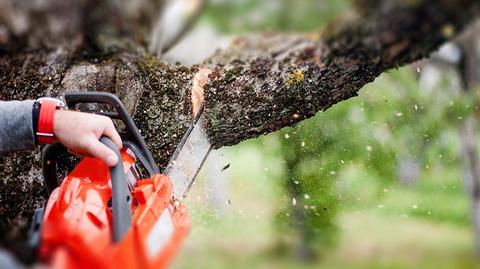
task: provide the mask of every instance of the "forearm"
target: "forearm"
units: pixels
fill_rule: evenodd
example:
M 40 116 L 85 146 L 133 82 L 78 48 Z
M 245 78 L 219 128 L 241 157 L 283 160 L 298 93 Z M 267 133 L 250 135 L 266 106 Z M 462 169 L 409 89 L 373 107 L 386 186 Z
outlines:
M 34 101 L 32 100 L 28 100 L 26 101 L 0 101 L 0 153 L 21 150 L 31 150 L 35 148 L 35 141 L 32 120 L 32 108 Z

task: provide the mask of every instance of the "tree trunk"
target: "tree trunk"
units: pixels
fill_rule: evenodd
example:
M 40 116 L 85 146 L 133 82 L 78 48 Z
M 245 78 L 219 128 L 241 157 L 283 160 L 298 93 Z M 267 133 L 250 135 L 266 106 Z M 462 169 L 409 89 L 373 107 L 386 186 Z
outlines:
M 480 163 L 477 146 L 477 136 L 474 132 L 478 129 L 477 124 L 478 118 L 473 115 L 465 120 L 460 128 L 461 154 L 464 169 L 464 180 L 466 189 L 470 197 L 471 207 L 471 217 L 474 230 L 476 253 L 477 257 L 480 257 Z M 461 64 L 459 67 L 462 85 L 464 92 L 473 91 L 477 89 L 480 84 L 480 55 L 477 50 L 479 43 L 478 33 L 480 33 L 480 24 L 476 24 L 470 31 L 457 42 L 460 46 L 463 54 Z
M 145 52 L 150 27 L 155 18 L 158 0 L 81 0 L 57 0 L 31 1 L 0 0 L 0 100 L 36 98 L 42 96 L 60 96 L 67 91 L 99 90 L 113 92 L 124 102 L 144 135 L 158 164 L 163 168 L 192 119 L 193 99 L 205 103 L 207 130 L 212 144 L 217 148 L 268 133 L 296 123 L 355 95 L 362 86 L 372 81 L 384 71 L 409 63 L 426 56 L 462 29 L 480 13 L 480 2 L 473 0 L 428 0 L 412 1 L 394 0 L 388 1 L 362 0 L 359 11 L 332 25 L 323 32 L 302 35 L 274 33 L 253 35 L 238 39 L 228 49 L 219 52 L 207 60 L 203 66 L 186 67 L 163 64 Z M 34 208 L 43 202 L 39 160 L 40 152 L 30 153 L 17 153 L 0 157 L 0 215 L 1 241 L 17 239 L 23 232 Z M 194 86 L 199 70 L 212 69 L 205 84 Z M 10 230 L 14 225 L 20 233 Z
M 467 118 L 460 129 L 461 147 L 462 145 L 462 159 L 464 162 L 463 166 L 465 167 L 464 180 L 466 189 L 469 195 L 471 206 L 471 216 L 474 232 L 475 248 L 475 252 L 478 257 L 480 257 L 480 162 L 478 158 L 478 155 L 475 131 L 476 127 L 475 120 L 472 118 Z
M 288 197 L 291 197 L 292 201 L 292 205 L 289 212 L 291 212 L 290 219 L 291 224 L 295 237 L 294 252 L 296 259 L 303 263 L 308 263 L 315 259 L 316 254 L 309 243 L 311 240 L 309 230 L 311 228 L 307 220 L 307 216 L 308 212 L 305 208 L 305 201 L 304 203 L 302 193 L 300 193 L 294 171 L 298 168 L 298 163 L 299 159 L 293 159 L 286 158 L 285 165 L 287 192 Z

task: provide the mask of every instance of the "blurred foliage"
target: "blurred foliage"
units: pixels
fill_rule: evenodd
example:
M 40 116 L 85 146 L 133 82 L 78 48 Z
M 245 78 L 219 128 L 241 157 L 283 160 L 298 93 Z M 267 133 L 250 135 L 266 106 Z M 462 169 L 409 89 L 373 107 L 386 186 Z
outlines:
M 224 149 L 231 163 L 228 173 L 231 180 L 230 213 L 219 217 L 208 209 L 204 201 L 189 204 L 192 214 L 192 234 L 186 244 L 191 244 L 178 260 L 177 268 L 349 268 L 353 269 L 378 268 L 478 268 L 473 253 L 473 241 L 470 227 L 468 198 L 463 190 L 461 165 L 458 156 L 460 145 L 458 129 L 463 120 L 474 112 L 478 97 L 473 93 L 460 94 L 452 84 L 453 74 L 441 70 L 443 78 L 427 90 L 418 79 L 418 70 L 410 67 L 388 72 L 363 89 L 358 96 L 341 103 L 291 128 L 254 140 L 247 141 L 238 146 Z M 281 250 L 297 249 L 302 236 L 307 247 L 321 257 L 321 262 L 303 265 Z M 419 174 L 416 181 L 408 184 L 399 181 L 400 162 L 407 155 L 418 163 Z M 293 217 L 296 209 L 304 215 L 299 224 Z M 190 201 L 197 199 L 200 188 L 195 188 Z M 420 67 L 420 73 L 429 68 Z
M 308 31 L 320 29 L 325 24 L 332 21 L 339 14 L 347 10 L 350 6 L 350 0 L 328 0 L 324 1 L 312 0 L 264 0 L 260 1 L 256 0 L 210 0 L 209 5 L 206 11 L 206 17 L 218 28 L 223 32 L 232 33 L 267 31 L 273 31 L 277 30 L 286 31 Z
M 315 253 L 334 242 L 336 228 L 334 224 L 337 206 L 333 182 L 335 178 L 335 172 L 340 164 L 337 159 L 330 161 L 323 152 L 325 148 L 337 149 L 340 145 L 348 151 L 352 148 L 345 144 L 339 145 L 339 140 L 329 135 L 337 135 L 335 122 L 316 121 L 311 124 L 303 124 L 291 134 L 291 139 L 281 140 L 278 152 L 285 161 L 285 172 L 281 177 L 286 179 L 284 185 L 290 205 L 277 214 L 276 221 L 280 234 L 297 233 L 297 253 L 303 258 L 310 258 Z M 207 12 L 207 17 L 222 31 L 232 33 L 256 31 L 310 31 L 319 29 L 336 16 L 350 7 L 350 1 L 326 1 L 306 0 L 302 1 L 288 0 L 268 0 L 264 1 L 248 0 L 215 0 L 210 2 Z M 317 123 L 325 128 L 319 130 Z M 289 137 L 288 130 L 282 134 Z M 349 141 L 348 134 L 343 140 Z M 307 140 L 308 146 L 303 142 Z
M 281 197 L 277 204 L 274 224 L 277 228 L 277 240 L 282 246 L 293 247 L 305 258 L 305 251 L 317 254 L 328 253 L 328 248 L 341 238 L 338 216 L 345 212 L 356 212 L 368 208 L 382 216 L 401 216 L 404 220 L 413 217 L 435 222 L 464 226 L 469 223 L 467 199 L 462 189 L 462 173 L 458 158 L 459 146 L 458 129 L 463 120 L 474 112 L 478 97 L 473 93 L 465 93 L 458 90 L 457 75 L 450 70 L 434 70 L 441 78 L 427 88 L 418 80 L 423 68 L 420 64 L 418 68 L 405 68 L 388 72 L 363 89 L 358 97 L 341 103 L 296 126 L 244 144 L 262 149 L 265 160 L 278 160 L 277 172 L 269 176 L 274 178 L 265 185 L 276 183 L 282 188 L 276 189 L 272 197 Z M 347 12 L 352 1 L 280 0 L 212 0 L 206 12 L 206 18 L 222 31 L 229 33 L 272 30 L 291 31 L 308 31 L 319 29 L 340 14 Z
M 340 203 L 344 206 L 356 203 L 357 199 L 369 199 L 376 202 L 375 196 L 380 197 L 394 185 L 398 184 L 402 168 L 399 164 L 406 159 L 411 159 L 416 166 L 402 169 L 418 169 L 418 177 L 405 184 L 424 184 L 425 188 L 431 187 L 429 182 L 418 182 L 423 175 L 432 173 L 431 169 L 440 170 L 453 169 L 457 179 L 461 177 L 458 173 L 457 152 L 458 145 L 454 142 L 459 123 L 473 112 L 475 96 L 471 94 L 461 94 L 450 89 L 446 81 L 452 81 L 448 76 L 433 89 L 426 91 L 421 89 L 416 74 L 409 69 L 391 71 L 377 80 L 374 88 L 370 85 L 363 90 L 360 97 L 341 103 L 309 120 L 302 122 L 296 127 L 282 130 L 278 136 L 281 141 L 281 151 L 286 163 L 286 192 L 294 199 L 303 199 L 306 194 L 310 199 L 300 204 L 303 208 L 300 219 L 301 226 L 290 225 L 295 229 L 305 230 L 302 234 L 305 243 L 310 246 L 314 242 L 323 246 L 331 242 L 336 210 Z M 411 205 L 413 214 L 440 219 L 455 219 L 460 222 L 467 222 L 465 209 L 455 212 L 433 212 L 425 206 L 421 210 L 417 204 Z M 349 180 L 363 180 L 367 177 L 376 182 L 375 187 L 368 190 L 368 196 L 360 198 L 356 191 L 361 193 L 363 189 L 356 190 L 342 180 L 345 176 L 357 178 Z M 288 208 L 289 214 L 281 212 L 280 216 L 299 218 L 294 214 L 297 204 Z M 287 223 L 283 217 L 279 223 Z

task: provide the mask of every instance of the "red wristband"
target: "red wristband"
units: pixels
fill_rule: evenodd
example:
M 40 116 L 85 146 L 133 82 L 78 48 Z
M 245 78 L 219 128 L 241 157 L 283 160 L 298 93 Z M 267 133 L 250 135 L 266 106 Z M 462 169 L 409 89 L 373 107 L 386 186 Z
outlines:
M 50 100 L 43 100 L 41 103 L 38 121 L 37 137 L 39 144 L 50 144 L 54 142 L 54 136 L 53 132 L 54 122 L 54 114 L 57 107 L 57 102 Z

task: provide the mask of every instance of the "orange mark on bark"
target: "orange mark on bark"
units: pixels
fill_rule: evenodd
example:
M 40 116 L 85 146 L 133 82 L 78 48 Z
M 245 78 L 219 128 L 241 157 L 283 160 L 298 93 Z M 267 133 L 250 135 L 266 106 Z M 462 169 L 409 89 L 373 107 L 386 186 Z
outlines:
M 204 88 L 203 88 L 206 83 L 208 79 L 208 75 L 212 72 L 212 70 L 208 68 L 200 68 L 198 72 L 194 75 L 193 82 L 191 90 L 191 94 L 192 110 L 193 116 L 196 116 L 200 110 L 204 102 Z

